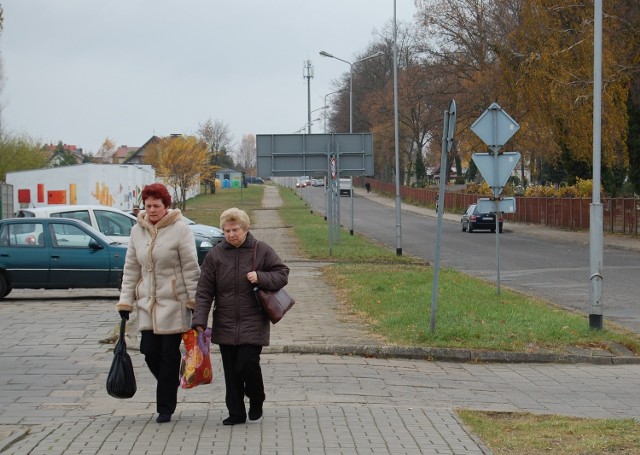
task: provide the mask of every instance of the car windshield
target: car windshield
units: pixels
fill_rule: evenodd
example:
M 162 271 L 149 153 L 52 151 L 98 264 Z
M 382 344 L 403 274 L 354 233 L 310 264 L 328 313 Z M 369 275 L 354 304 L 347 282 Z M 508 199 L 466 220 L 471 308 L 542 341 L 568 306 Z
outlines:
M 183 215 L 182 214 L 181 220 L 188 225 L 193 225 L 197 224 L 196 222 L 188 218 Z

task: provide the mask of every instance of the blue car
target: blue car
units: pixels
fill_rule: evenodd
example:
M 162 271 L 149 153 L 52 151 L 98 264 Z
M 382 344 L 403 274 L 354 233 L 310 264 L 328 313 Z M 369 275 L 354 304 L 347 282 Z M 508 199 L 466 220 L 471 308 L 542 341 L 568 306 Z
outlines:
M 82 221 L 64 218 L 30 218 L 0 219 L 0 300 L 14 289 L 120 288 L 127 246 L 112 240 Z

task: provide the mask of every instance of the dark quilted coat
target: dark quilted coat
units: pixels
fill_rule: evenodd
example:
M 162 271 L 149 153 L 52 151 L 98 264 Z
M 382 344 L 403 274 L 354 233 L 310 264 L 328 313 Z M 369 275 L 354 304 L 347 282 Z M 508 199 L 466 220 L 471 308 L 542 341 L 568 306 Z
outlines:
M 239 345 L 255 345 L 268 346 L 270 341 L 270 321 L 256 300 L 252 285 L 246 277 L 247 273 L 253 270 L 253 251 L 256 240 L 249 231 L 243 244 L 237 248 L 225 241 L 215 246 L 206 256 L 201 267 L 201 273 L 196 292 L 196 307 L 192 321 L 192 327 L 200 326 L 208 327 L 209 314 L 213 305 L 212 340 L 216 344 Z M 277 290 L 287 285 L 289 269 L 269 245 L 261 241 L 258 246 L 256 263 L 259 287 L 266 290 Z

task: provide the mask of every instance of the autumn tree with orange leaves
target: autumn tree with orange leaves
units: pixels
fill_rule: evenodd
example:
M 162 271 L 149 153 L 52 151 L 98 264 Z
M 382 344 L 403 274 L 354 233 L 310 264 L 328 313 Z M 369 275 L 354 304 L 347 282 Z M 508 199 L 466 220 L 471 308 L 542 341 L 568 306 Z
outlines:
M 186 210 L 186 196 L 189 188 L 200 184 L 201 176 L 209 174 L 209 156 L 206 144 L 193 136 L 169 136 L 161 139 L 150 147 L 144 158 L 145 164 L 153 165 L 157 175 L 163 178 L 165 182 L 173 188 L 174 196 L 174 203 L 182 210 Z

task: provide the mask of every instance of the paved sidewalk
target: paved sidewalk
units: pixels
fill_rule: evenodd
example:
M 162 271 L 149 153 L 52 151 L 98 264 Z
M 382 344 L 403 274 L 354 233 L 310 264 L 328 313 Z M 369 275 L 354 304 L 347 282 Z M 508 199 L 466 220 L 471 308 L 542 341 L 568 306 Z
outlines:
M 292 454 L 491 454 L 459 421 L 454 410 L 461 408 L 500 411 L 519 411 L 608 418 L 629 417 L 640 419 L 640 364 L 600 365 L 592 363 L 488 363 L 425 361 L 423 352 L 392 350 L 343 313 L 333 290 L 321 277 L 323 264 L 302 258 L 289 228 L 283 227 L 276 209 L 280 202 L 276 187 L 266 186 L 263 210 L 256 211 L 252 233 L 272 245 L 291 268 L 289 291 L 298 300 L 293 310 L 272 329 L 272 344 L 262 356 L 267 398 L 263 420 L 233 427 L 221 425 L 226 415 L 221 362 L 216 352 L 212 357 L 215 377 L 213 384 L 180 391 L 178 409 L 171 423 L 159 425 L 155 421 L 155 382 L 145 366 L 134 334 L 128 340 L 138 380 L 138 392 L 132 400 L 116 400 L 106 394 L 104 386 L 112 355 L 112 346 L 99 343 L 111 334 L 117 319 L 113 307 L 117 299 L 117 291 L 53 291 L 43 292 L 15 290 L 0 306 L 0 384 L 0 454 L 9 454 Z

